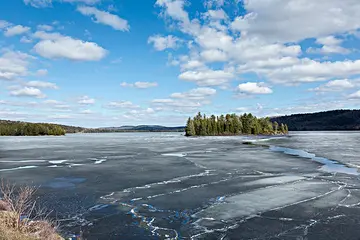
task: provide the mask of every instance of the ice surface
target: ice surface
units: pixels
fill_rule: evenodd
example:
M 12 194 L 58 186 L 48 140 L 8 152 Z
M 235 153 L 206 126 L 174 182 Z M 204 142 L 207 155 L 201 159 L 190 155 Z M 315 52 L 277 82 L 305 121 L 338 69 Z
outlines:
M 263 212 L 297 203 L 314 199 L 325 195 L 337 190 L 339 188 L 334 184 L 318 181 L 307 181 L 305 182 L 300 182 L 287 185 L 276 186 L 268 188 L 260 189 L 229 197 L 226 198 L 226 202 L 222 204 L 213 206 L 196 213 L 194 216 L 198 218 L 213 218 L 217 220 L 226 220 L 243 218 L 255 215 Z
M 54 210 L 60 219 L 65 219 L 61 226 L 64 232 L 77 231 L 81 228 L 90 240 L 92 235 L 99 239 L 125 239 L 129 240 L 174 238 L 195 239 L 317 239 L 326 240 L 329 235 L 336 239 L 353 239 L 360 235 L 357 224 L 360 220 L 360 187 L 356 169 L 360 164 L 360 133 L 323 132 L 319 133 L 291 133 L 289 137 L 246 137 L 242 136 L 186 138 L 179 133 L 145 133 L 73 134 L 62 137 L 32 137 L 28 138 L 10 137 L 0 138 L 0 176 L 13 182 L 26 184 L 31 182 L 40 187 L 38 194 L 48 208 Z M 277 147 L 279 151 L 270 150 L 266 145 Z M 254 141 L 253 145 L 244 145 L 243 141 Z M 347 230 L 339 232 L 339 226 Z

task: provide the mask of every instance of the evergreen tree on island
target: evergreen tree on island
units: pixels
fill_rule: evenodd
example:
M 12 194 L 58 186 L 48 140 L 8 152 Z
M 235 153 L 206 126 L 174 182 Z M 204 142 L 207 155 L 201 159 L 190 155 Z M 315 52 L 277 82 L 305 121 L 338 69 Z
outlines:
M 203 116 L 200 112 L 193 118 L 188 118 L 185 130 L 187 136 L 219 136 L 242 135 L 277 135 L 288 134 L 288 126 L 285 124 L 276 122 L 272 123 L 269 118 L 258 118 L 254 116 L 250 113 L 248 114 L 244 114 L 239 116 L 235 114 L 229 114 L 218 116 L 212 115 L 208 118 L 205 114 Z

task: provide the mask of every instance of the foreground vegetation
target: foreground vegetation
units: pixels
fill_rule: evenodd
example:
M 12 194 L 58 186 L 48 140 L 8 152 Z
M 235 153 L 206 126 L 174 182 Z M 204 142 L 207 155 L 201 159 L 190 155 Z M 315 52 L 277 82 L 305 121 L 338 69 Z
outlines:
M 235 114 L 226 114 L 226 115 L 206 117 L 206 115 L 201 115 L 203 114 L 199 113 L 192 119 L 190 118 L 188 119 L 185 131 L 187 136 L 210 136 L 233 135 L 263 135 L 284 134 L 288 134 L 288 126 L 284 124 L 279 124 L 276 122 L 271 122 L 269 118 L 258 118 L 250 114 L 245 114 L 238 116 Z
M 63 135 L 66 133 L 65 129 L 60 126 L 55 124 L 41 123 L 29 123 L 25 122 L 9 121 L 0 121 L 0 136 L 30 136 L 51 135 Z
M 37 188 L 26 186 L 17 187 L 8 183 L 2 181 L 0 191 L 1 198 L 0 203 L 0 240 L 64 240 L 56 231 L 56 225 L 46 217 L 48 214 L 43 209 L 39 209 L 37 206 L 33 196 Z

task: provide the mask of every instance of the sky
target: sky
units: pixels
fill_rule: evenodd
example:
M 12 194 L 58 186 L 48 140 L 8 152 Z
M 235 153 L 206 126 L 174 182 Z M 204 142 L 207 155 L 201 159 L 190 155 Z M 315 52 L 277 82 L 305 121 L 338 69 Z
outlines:
M 357 109 L 360 102 L 360 1 L 354 0 L 140 0 L 0 0 L 0 119 L 36 122 L 49 122 L 88 127 L 98 127 L 149 124 L 172 126 L 184 125 L 188 117 L 194 115 L 199 111 L 209 115 L 250 112 L 260 117 L 341 109 Z

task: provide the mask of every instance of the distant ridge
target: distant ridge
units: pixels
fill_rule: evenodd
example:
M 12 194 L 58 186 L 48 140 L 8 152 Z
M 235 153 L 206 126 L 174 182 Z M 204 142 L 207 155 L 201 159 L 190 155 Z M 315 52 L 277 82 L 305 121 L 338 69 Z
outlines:
M 290 131 L 306 131 L 345 130 L 360 130 L 360 110 L 332 110 L 334 111 L 329 111 L 313 113 L 300 114 L 296 114 L 277 117 L 272 117 L 270 121 L 277 122 L 281 122 L 288 125 Z
M 114 127 L 92 128 L 88 128 L 72 126 L 59 124 L 52 124 L 52 125 L 61 127 L 63 129 L 68 133 L 80 133 L 113 132 L 182 132 L 186 131 L 184 126 L 172 127 L 167 127 L 159 125 L 147 125 L 129 126 L 127 125 L 118 127 Z M 28 123 L 26 122 L 18 121 L 4 120 L 0 120 L 0 126 L 3 125 L 15 124 L 20 123 Z M 42 124 L 44 123 L 40 123 L 38 124 Z
M 112 127 L 108 127 L 91 129 L 87 129 L 86 132 L 90 131 L 91 132 L 97 132 L 95 131 L 102 132 L 181 132 L 185 131 L 185 127 L 183 126 L 171 127 L 167 127 L 159 125 L 139 125 L 137 126 L 128 126 Z

